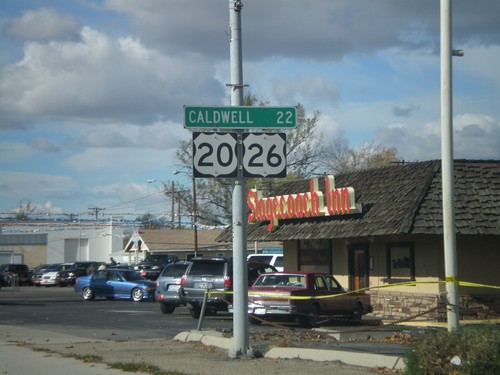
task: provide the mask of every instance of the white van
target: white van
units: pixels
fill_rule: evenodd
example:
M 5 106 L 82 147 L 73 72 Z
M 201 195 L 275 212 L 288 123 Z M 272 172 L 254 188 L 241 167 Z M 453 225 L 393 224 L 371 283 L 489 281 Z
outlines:
M 256 260 L 264 262 L 269 264 L 275 267 L 279 272 L 283 272 L 283 255 L 281 254 L 252 254 L 248 255 L 247 260 L 251 260 L 255 261 Z

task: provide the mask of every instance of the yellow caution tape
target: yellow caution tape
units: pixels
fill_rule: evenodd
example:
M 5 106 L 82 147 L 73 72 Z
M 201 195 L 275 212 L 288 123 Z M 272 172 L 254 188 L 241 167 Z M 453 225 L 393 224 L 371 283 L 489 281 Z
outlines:
M 500 289 L 500 286 L 498 286 L 461 281 L 459 282 L 457 277 L 447 276 L 444 281 L 411 281 L 368 287 L 342 293 L 317 296 L 301 296 L 279 295 L 269 293 L 249 292 L 249 297 L 267 297 L 275 299 L 291 299 L 296 300 L 319 299 L 333 298 L 356 293 L 362 293 L 369 290 L 405 286 L 413 286 L 421 284 L 435 284 L 456 283 L 463 287 L 474 287 L 485 288 Z M 209 295 L 224 294 L 235 294 L 231 291 L 224 291 L 206 290 L 205 293 Z

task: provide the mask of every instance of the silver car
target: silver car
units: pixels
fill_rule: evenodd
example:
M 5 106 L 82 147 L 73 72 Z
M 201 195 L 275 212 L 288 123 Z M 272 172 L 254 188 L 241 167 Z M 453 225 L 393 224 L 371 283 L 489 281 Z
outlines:
M 177 261 L 169 264 L 165 267 L 159 276 L 156 281 L 156 287 L 155 298 L 160 304 L 161 311 L 166 314 L 172 314 L 177 306 L 182 304 L 179 298 L 179 290 L 182 276 L 184 275 L 187 268 L 192 262 Z

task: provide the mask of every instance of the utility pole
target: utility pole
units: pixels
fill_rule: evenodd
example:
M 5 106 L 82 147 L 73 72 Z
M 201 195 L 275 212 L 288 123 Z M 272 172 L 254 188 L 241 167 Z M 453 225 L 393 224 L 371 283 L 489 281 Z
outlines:
M 95 218 L 96 222 L 98 220 L 98 216 L 99 212 L 105 210 L 105 208 L 93 207 L 89 207 L 88 209 L 95 212 Z
M 452 14 L 451 0 L 441 0 L 440 6 L 441 48 L 440 54 L 441 64 L 441 142 L 442 164 L 442 189 L 443 223 L 444 256 L 445 266 L 445 277 L 447 296 L 447 319 L 448 331 L 459 330 L 458 284 L 456 248 L 454 193 L 454 171 L 453 148 L 452 103 L 452 60 L 453 52 L 451 46 Z
M 246 248 L 247 240 L 247 219 L 245 213 L 246 184 L 241 163 L 242 157 L 242 149 L 238 147 L 238 177 L 234 180 L 233 191 L 232 217 L 233 239 L 233 329 L 234 334 L 232 351 L 228 355 L 233 358 L 244 356 L 253 356 L 249 343 L 248 312 L 248 294 Z M 243 101 L 243 78 L 241 32 L 241 14 L 243 3 L 239 0 L 229 0 L 230 26 L 230 82 L 229 86 L 231 90 L 231 106 L 241 106 Z M 238 130 L 238 143 L 241 144 L 243 130 Z

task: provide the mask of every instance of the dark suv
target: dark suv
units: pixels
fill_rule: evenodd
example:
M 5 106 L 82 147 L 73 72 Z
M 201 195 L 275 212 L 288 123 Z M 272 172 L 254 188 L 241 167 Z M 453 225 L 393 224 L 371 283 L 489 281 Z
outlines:
M 75 284 L 76 278 L 81 276 L 85 276 L 96 271 L 100 265 L 105 264 L 104 262 L 86 261 L 80 261 L 74 263 L 71 268 L 59 271 L 59 286 L 63 287 L 69 285 L 73 286 Z
M 181 286 L 179 293 L 181 302 L 189 305 L 191 315 L 195 318 L 199 318 L 206 289 L 207 290 L 218 292 L 209 294 L 207 298 L 207 312 L 213 314 L 219 311 L 228 311 L 228 304 L 232 302 L 233 272 L 233 266 L 231 258 L 223 257 L 197 257 L 191 259 L 191 263 L 181 281 Z M 268 272 L 277 272 L 273 266 L 263 262 L 258 261 L 256 262 L 248 262 L 248 281 L 250 285 L 255 280 L 255 276 Z
M 31 285 L 31 272 L 29 268 L 26 264 L 2 264 L 0 267 L 0 273 L 3 285 L 5 286 L 9 286 L 17 284 L 21 286 L 24 285 Z
M 163 269 L 170 263 L 179 260 L 177 256 L 173 254 L 150 254 L 141 262 L 137 264 L 134 268 L 137 271 L 144 277 L 150 280 L 156 280 Z

